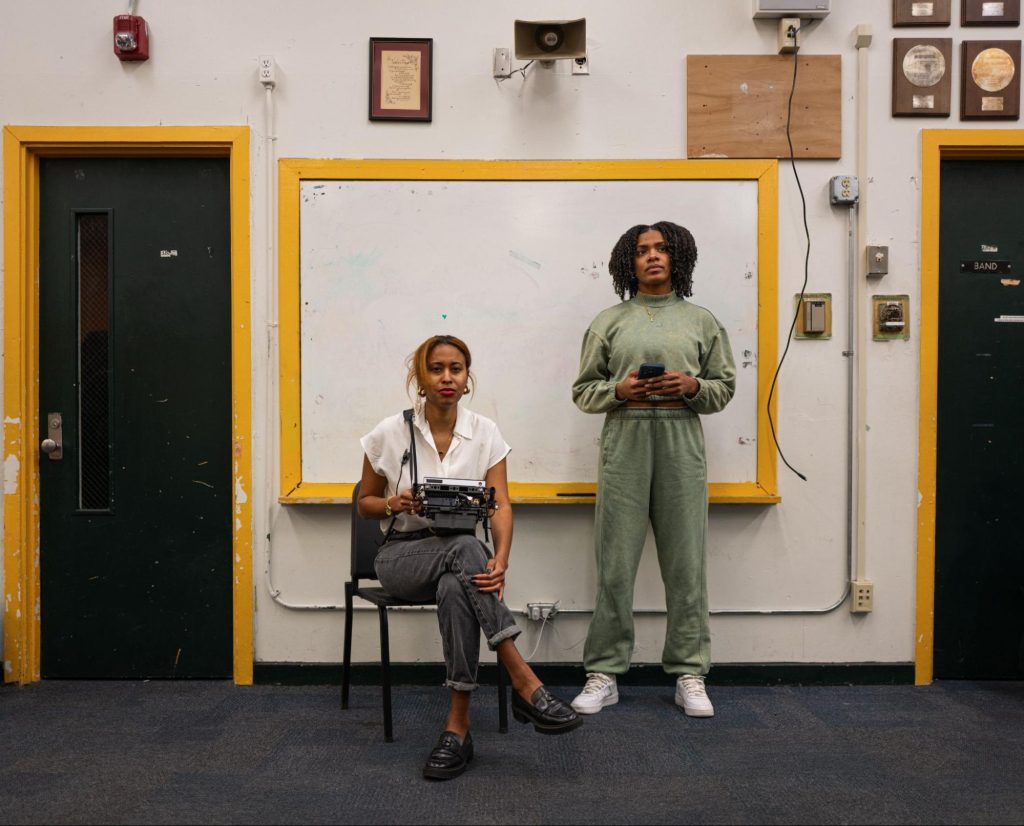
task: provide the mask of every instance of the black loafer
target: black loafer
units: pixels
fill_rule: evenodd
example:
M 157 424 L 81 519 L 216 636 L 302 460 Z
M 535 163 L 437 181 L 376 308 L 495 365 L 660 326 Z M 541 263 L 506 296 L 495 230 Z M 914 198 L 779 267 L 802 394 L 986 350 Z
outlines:
M 518 693 L 513 691 L 511 704 L 513 717 L 519 722 L 524 723 L 532 722 L 536 732 L 547 734 L 561 734 L 572 730 L 582 725 L 583 720 L 568 704 L 551 694 L 543 685 L 534 691 L 529 704 Z
M 444 780 L 455 778 L 466 770 L 473 757 L 473 745 L 471 736 L 468 731 L 461 744 L 457 735 L 450 731 L 445 731 L 432 751 L 424 768 L 423 773 L 424 777 L 429 779 Z

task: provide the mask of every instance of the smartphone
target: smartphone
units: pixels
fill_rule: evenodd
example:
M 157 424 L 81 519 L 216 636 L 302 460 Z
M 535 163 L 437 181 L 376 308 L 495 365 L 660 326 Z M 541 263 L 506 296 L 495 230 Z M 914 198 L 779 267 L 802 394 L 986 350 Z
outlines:
M 637 377 L 639 379 L 651 379 L 663 375 L 665 371 L 665 366 L 661 363 L 644 363 L 639 366 Z

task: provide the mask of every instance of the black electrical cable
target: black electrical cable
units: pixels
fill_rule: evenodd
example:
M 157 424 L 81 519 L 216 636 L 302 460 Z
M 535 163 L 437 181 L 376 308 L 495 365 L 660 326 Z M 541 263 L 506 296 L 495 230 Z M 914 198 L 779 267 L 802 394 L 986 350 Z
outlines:
M 807 206 L 805 197 L 797 170 L 791 134 L 792 104 L 796 86 L 797 76 L 799 47 L 797 43 L 800 28 L 791 28 L 794 45 L 794 57 L 793 78 L 788 103 L 786 133 L 790 154 L 791 165 L 801 199 L 803 224 L 807 243 L 804 266 L 804 277 L 792 322 L 790 326 L 784 351 L 778 363 L 772 382 L 766 406 L 772 436 L 777 450 L 785 465 L 802 480 L 807 481 L 807 477 L 792 466 L 786 458 L 779 444 L 771 412 L 771 404 L 779 374 L 791 342 L 800 310 L 802 306 L 809 275 L 810 235 L 807 218 Z
M 526 71 L 536 60 L 532 59 L 521 67 L 510 71 L 509 75 L 506 77 L 499 77 L 495 79 L 500 83 L 512 77 L 516 72 L 520 73 L 525 82 L 526 76 Z

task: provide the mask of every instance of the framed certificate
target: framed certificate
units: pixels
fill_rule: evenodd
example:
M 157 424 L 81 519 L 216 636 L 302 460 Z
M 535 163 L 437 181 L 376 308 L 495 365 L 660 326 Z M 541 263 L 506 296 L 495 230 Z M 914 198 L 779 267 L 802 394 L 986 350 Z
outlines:
M 952 59 L 952 40 L 948 38 L 894 38 L 893 43 L 893 61 L 892 116 L 930 116 L 947 117 L 950 113 Z
M 961 0 L 961 24 L 966 26 L 979 25 L 1019 25 L 1020 13 L 1020 0 Z
M 1021 41 L 964 41 L 962 45 L 961 66 L 961 119 L 1019 119 Z
M 893 26 L 945 26 L 951 23 L 951 0 L 893 0 Z
M 370 87 L 369 120 L 400 120 L 430 122 L 432 118 L 432 39 L 412 38 L 370 38 Z

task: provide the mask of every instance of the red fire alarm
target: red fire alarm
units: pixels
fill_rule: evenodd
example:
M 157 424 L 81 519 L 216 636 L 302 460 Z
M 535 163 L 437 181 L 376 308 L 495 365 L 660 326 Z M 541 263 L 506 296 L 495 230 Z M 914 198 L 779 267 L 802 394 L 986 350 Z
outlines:
M 142 17 L 130 14 L 114 16 L 113 27 L 113 46 L 115 55 L 122 61 L 143 61 L 149 59 L 149 38 L 148 25 Z

